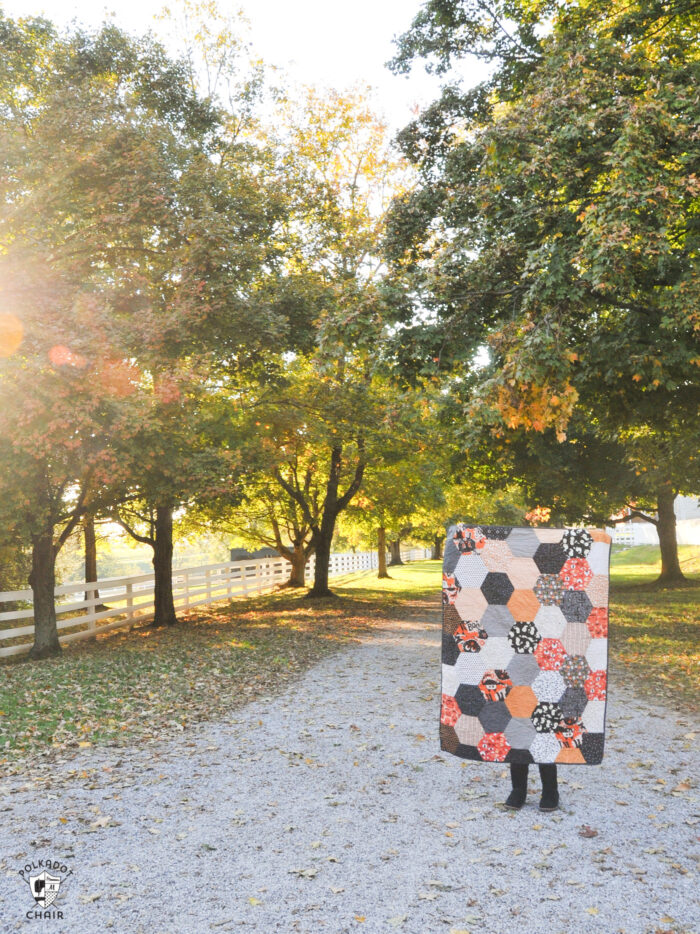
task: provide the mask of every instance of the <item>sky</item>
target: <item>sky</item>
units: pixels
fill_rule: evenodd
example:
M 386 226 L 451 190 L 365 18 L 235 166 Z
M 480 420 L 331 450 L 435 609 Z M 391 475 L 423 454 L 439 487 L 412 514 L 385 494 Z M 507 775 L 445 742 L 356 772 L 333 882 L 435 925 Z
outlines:
M 393 75 L 384 65 L 394 54 L 393 38 L 407 29 L 422 4 L 422 0 L 353 0 L 349 2 L 322 0 L 244 0 L 232 6 L 243 10 L 251 24 L 251 37 L 254 50 L 267 64 L 280 67 L 296 81 L 323 85 L 342 89 L 358 83 L 373 86 L 376 105 L 394 130 L 398 130 L 412 119 L 416 107 L 424 107 L 439 95 L 439 80 L 425 73 L 422 63 L 417 64 L 409 76 Z M 157 35 L 162 28 L 154 18 L 164 5 L 164 0 L 121 0 L 103 5 L 92 0 L 0 0 L 0 6 L 9 16 L 44 15 L 58 24 L 66 24 L 74 18 L 87 26 L 98 26 L 107 16 L 129 32 L 143 32 L 151 28 Z M 468 84 L 476 83 L 484 75 L 474 63 L 466 63 L 463 74 Z M 227 9 L 227 0 L 219 0 L 220 8 Z M 171 0 L 171 6 L 177 6 L 177 0 Z

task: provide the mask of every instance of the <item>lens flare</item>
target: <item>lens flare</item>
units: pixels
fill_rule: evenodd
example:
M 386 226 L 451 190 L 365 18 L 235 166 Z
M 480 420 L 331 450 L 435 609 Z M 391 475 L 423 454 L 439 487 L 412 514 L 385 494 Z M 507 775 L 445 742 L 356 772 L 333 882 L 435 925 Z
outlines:
M 0 358 L 7 358 L 17 351 L 23 339 L 24 329 L 22 323 L 18 317 L 14 314 L 5 312 L 0 314 Z
M 83 356 L 75 353 L 64 345 L 55 345 L 49 350 L 48 355 L 51 363 L 57 366 L 69 365 L 79 367 L 85 366 L 87 362 Z

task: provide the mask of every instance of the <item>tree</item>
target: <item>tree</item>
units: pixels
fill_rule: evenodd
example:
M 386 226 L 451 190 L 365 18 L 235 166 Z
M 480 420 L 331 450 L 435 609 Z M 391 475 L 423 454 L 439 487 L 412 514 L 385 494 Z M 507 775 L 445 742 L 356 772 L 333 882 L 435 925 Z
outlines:
M 311 533 L 310 545 L 316 557 L 315 580 L 309 596 L 327 596 L 330 549 L 336 522 L 360 488 L 365 470 L 372 457 L 381 458 L 379 436 L 391 421 L 379 375 L 385 314 L 380 284 L 383 270 L 378 244 L 391 193 L 399 187 L 404 173 L 403 164 L 391 153 L 386 129 L 361 92 L 321 94 L 308 88 L 297 107 L 286 101 L 278 121 L 277 146 L 289 201 L 289 220 L 279 234 L 285 248 L 285 275 L 276 282 L 277 303 L 287 310 L 297 342 L 285 365 L 276 398 L 260 408 L 260 422 L 273 426 L 269 442 L 272 458 L 269 474 L 299 510 Z
M 291 508 L 298 509 L 300 528 L 310 530 L 305 548 L 316 556 L 314 584 L 310 596 L 329 596 L 328 577 L 331 545 L 337 519 L 360 489 L 369 451 L 365 418 L 376 408 L 373 388 L 363 365 L 351 360 L 348 354 L 338 372 L 319 372 L 318 361 L 300 357 L 286 365 L 285 385 L 274 400 L 268 398 L 259 409 L 262 454 L 266 457 L 268 477 L 284 495 L 283 508 L 276 513 L 276 521 Z M 274 500 L 268 500 L 269 504 L 280 501 L 279 491 Z
M 187 89 L 184 66 L 172 63 L 151 40 L 133 40 L 109 26 L 91 36 L 78 32 L 61 41 L 45 21 L 1 21 L 6 50 L 0 88 L 3 152 L 0 230 L 0 264 L 12 319 L 4 333 L 11 346 L 1 371 L 3 434 L 13 439 L 13 450 L 5 450 L 2 481 L 12 491 L 13 515 L 7 523 L 32 539 L 34 558 L 31 580 L 35 599 L 35 658 L 59 651 L 53 597 L 55 556 L 85 511 L 114 504 L 158 451 L 167 460 L 164 410 L 173 416 L 172 401 L 206 391 L 200 369 L 215 344 L 218 370 L 234 374 L 262 364 L 250 357 L 287 326 L 256 291 L 253 281 L 270 253 L 268 241 L 275 215 L 247 147 L 218 132 L 220 121 L 209 103 L 197 101 Z M 173 503 L 170 494 L 151 504 L 161 514 L 163 549 L 155 549 L 168 567 Z M 172 619 L 169 573 L 161 568 L 162 589 L 165 618 Z M 141 431 L 144 410 L 160 431 Z M 138 447 L 146 437 L 151 451 Z
M 390 566 L 403 563 L 400 552 L 401 540 L 408 536 L 421 538 L 421 522 L 428 513 L 444 511 L 444 466 L 441 456 L 444 451 L 440 426 L 436 418 L 438 407 L 436 398 L 427 391 L 403 387 L 389 368 L 386 385 L 387 407 L 392 411 L 393 427 L 383 440 L 380 457 L 369 462 L 364 476 L 361 494 L 349 509 L 349 516 L 376 539 L 378 555 L 378 578 L 389 577 L 386 562 L 388 544 L 391 557 Z M 429 540 L 434 544 L 434 536 L 430 533 Z
M 697 258 L 698 152 L 690 140 L 699 115 L 693 77 L 698 71 L 698 11 L 679 3 L 670 8 L 641 0 L 631 4 L 495 5 L 493 17 L 480 5 L 431 3 L 403 42 L 402 52 L 436 53 L 444 63 L 464 51 L 463 32 L 452 30 L 466 9 L 481 24 L 497 71 L 486 84 L 463 94 L 454 89 L 403 134 L 404 147 L 421 169 L 422 185 L 397 203 L 389 228 L 388 244 L 398 277 L 405 277 L 433 317 L 420 332 L 406 314 L 402 351 L 426 370 L 472 365 L 478 351 L 488 345 L 490 361 L 469 374 L 470 393 L 463 410 L 476 434 L 486 430 L 495 441 L 518 428 L 537 434 L 550 430 L 561 444 L 571 444 L 566 435 L 576 412 L 595 430 L 599 445 L 622 446 L 631 482 L 621 500 L 631 500 L 654 477 L 666 583 L 681 579 L 672 535 L 674 494 L 699 486 L 698 458 L 683 462 L 689 439 L 698 435 L 700 342 Z M 504 11 L 517 24 L 508 41 L 492 42 Z M 437 12 L 447 5 L 455 13 L 444 28 Z
M 295 437 L 289 432 L 277 442 L 284 447 L 285 462 L 280 463 L 280 453 L 268 436 L 263 442 L 266 451 L 259 448 L 246 459 L 246 472 L 241 491 L 242 501 L 233 508 L 227 508 L 216 501 L 202 509 L 199 504 L 190 515 L 190 519 L 205 526 L 228 532 L 247 543 L 272 547 L 290 564 L 290 575 L 286 587 L 305 587 L 305 572 L 307 563 L 313 552 L 313 527 L 319 525 L 323 495 L 322 485 L 313 456 L 309 452 L 303 438 Z M 290 496 L 275 478 L 274 471 L 277 467 L 286 478 L 288 483 L 299 489 L 308 507 L 311 518 L 311 524 L 297 500 Z

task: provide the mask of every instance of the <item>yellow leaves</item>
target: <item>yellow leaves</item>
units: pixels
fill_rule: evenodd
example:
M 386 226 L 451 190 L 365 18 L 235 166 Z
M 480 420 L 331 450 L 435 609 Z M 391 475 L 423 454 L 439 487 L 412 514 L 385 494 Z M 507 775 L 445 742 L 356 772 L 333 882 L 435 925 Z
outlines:
M 253 896 L 249 896 L 248 900 L 249 904 L 253 905 L 254 906 L 262 904 L 261 900 Z
M 524 518 L 533 525 L 537 525 L 549 521 L 551 514 L 551 507 L 543 507 L 537 506 L 536 508 L 526 514 Z
M 633 373 L 632 379 L 637 382 L 641 381 L 642 380 L 642 376 L 640 374 L 636 373 L 634 375 Z
M 546 380 L 541 386 L 530 383 L 518 385 L 515 379 L 507 379 L 507 385 L 496 386 L 493 401 L 505 425 L 511 429 L 521 428 L 541 432 L 550 427 L 555 428 L 559 441 L 566 440 L 565 429 L 578 397 L 578 392 L 570 382 L 566 382 L 554 393 Z

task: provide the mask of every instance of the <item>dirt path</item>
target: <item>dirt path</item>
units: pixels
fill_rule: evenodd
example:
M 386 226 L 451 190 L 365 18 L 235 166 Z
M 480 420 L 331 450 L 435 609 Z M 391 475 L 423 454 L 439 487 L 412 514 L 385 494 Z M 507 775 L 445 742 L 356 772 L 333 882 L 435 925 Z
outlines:
M 58 766 L 51 786 L 13 778 L 0 783 L 0 931 L 38 929 L 24 914 L 33 907 L 30 890 L 17 871 L 40 859 L 57 860 L 73 873 L 58 891 L 63 918 L 40 922 L 42 930 L 67 934 L 188 932 L 403 932 L 409 934 L 448 932 L 543 934 L 682 934 L 700 931 L 694 871 L 700 827 L 692 802 L 698 767 L 689 720 L 614 690 L 609 705 L 608 745 L 602 767 L 561 767 L 562 810 L 548 816 L 537 811 L 538 781 L 533 773 L 528 806 L 516 814 L 499 809 L 509 784 L 503 766 L 465 762 L 438 750 L 440 619 L 434 605 L 418 604 L 362 642 L 322 660 L 278 698 L 253 702 L 223 722 L 214 722 L 149 747 L 82 751 L 79 759 Z M 651 713 L 654 733 L 639 741 L 634 727 Z M 581 837 L 582 824 L 598 833 Z

